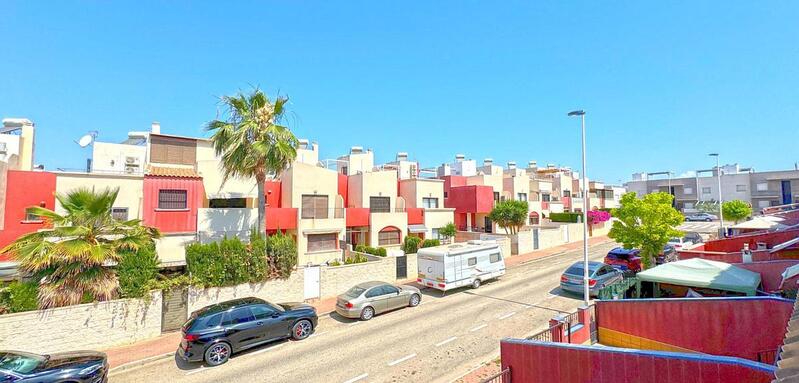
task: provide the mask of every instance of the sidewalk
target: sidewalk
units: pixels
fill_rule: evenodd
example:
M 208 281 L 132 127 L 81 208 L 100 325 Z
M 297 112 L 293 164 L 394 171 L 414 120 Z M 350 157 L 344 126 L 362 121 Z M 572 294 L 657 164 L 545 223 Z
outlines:
M 123 346 L 103 350 L 108 356 L 108 362 L 111 369 L 115 372 L 141 365 L 154 360 L 172 358 L 180 342 L 182 335 L 179 331 L 162 334 L 155 338 Z M 527 262 L 582 248 L 582 242 L 575 242 L 550 248 L 539 250 L 506 258 L 506 267 L 511 268 Z M 319 317 L 335 310 L 336 297 L 329 297 L 309 303 L 316 308 Z M 589 237 L 589 247 L 609 241 L 608 236 Z M 414 283 L 415 278 L 398 282 L 400 284 Z

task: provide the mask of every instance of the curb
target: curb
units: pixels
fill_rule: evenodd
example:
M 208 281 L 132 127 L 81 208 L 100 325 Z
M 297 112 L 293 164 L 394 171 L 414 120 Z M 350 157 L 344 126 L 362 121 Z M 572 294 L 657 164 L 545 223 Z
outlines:
M 129 362 L 109 369 L 109 376 L 113 376 L 122 372 L 130 370 L 158 361 L 167 359 L 174 356 L 176 352 L 171 352 L 162 354 L 149 357 L 142 359 Z

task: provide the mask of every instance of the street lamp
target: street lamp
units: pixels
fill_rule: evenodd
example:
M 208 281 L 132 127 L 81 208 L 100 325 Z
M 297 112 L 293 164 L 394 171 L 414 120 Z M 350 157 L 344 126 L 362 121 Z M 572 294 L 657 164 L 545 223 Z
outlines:
M 720 228 L 722 237 L 726 237 L 726 234 L 724 228 L 723 209 L 723 205 L 721 183 L 721 170 L 719 160 L 719 153 L 710 153 L 709 156 L 716 158 L 716 166 L 718 185 L 719 209 Z
M 583 264 L 584 274 L 583 278 L 584 292 L 584 301 L 585 307 L 589 305 L 590 298 L 588 252 L 588 226 L 587 205 L 588 205 L 586 189 L 588 188 L 588 180 L 586 170 L 586 145 L 585 122 L 585 114 L 587 113 L 582 110 L 576 110 L 568 113 L 568 116 L 578 116 L 581 118 L 582 138 L 582 164 L 583 186 L 582 194 L 583 198 L 583 227 L 584 231 L 583 246 Z

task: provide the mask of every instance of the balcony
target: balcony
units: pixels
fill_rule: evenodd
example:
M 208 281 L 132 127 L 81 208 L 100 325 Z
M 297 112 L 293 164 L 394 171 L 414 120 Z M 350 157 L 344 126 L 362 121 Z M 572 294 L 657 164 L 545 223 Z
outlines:
M 266 230 L 276 230 L 297 229 L 297 208 L 277 208 L 267 207 L 265 211 L 266 212 L 265 216 Z
M 425 213 L 423 208 L 407 208 L 408 222 L 409 225 L 424 224 L 425 220 Z
M 356 227 L 369 226 L 370 219 L 370 212 L 368 208 L 346 208 L 346 227 Z
M 316 230 L 321 229 L 325 230 L 334 229 L 344 229 L 345 225 L 345 208 L 316 208 L 314 209 L 300 209 L 300 222 L 297 222 L 303 231 L 308 230 Z

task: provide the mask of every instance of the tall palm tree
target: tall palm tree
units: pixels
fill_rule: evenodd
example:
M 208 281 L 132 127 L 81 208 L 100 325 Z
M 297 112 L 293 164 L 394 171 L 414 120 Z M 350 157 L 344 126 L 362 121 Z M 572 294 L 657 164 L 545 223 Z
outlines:
M 288 97 L 277 97 L 273 102 L 260 90 L 256 88 L 249 94 L 240 93 L 234 96 L 225 96 L 220 100 L 226 109 L 225 120 L 213 120 L 207 124 L 206 129 L 214 133 L 211 138 L 217 155 L 221 155 L 221 167 L 224 172 L 224 181 L 234 177 L 251 178 L 256 179 L 258 194 L 258 232 L 265 233 L 265 202 L 264 185 L 267 175 L 277 175 L 295 159 L 298 140 L 288 128 L 280 124 L 283 118 Z
M 20 269 L 40 278 L 38 301 L 41 309 L 79 304 L 85 295 L 98 300 L 109 300 L 116 296 L 118 285 L 116 274 L 108 266 L 120 260 L 120 250 L 136 250 L 151 243 L 154 238 L 161 237 L 157 229 L 143 226 L 138 219 L 119 221 L 112 217 L 111 210 L 119 189 L 106 189 L 96 193 L 84 187 L 65 194 L 57 194 L 56 197 L 67 213 L 63 215 L 42 207 L 30 207 L 27 211 L 40 217 L 48 223 L 50 228 L 21 236 L 0 251 L 0 253 L 8 253 L 19 262 Z

